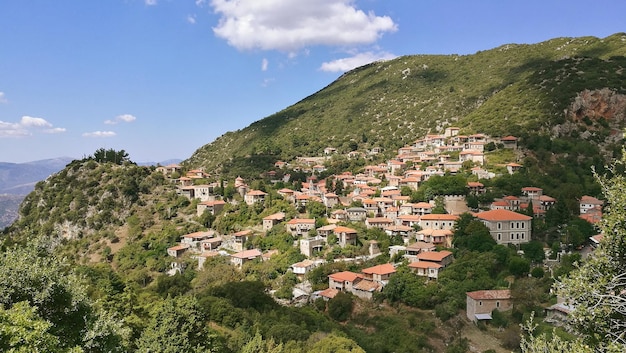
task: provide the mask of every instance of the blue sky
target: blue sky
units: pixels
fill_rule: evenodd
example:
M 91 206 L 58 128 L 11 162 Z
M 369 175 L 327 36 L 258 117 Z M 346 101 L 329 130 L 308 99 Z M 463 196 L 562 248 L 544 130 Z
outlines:
M 100 147 L 126 150 L 134 162 L 161 161 L 172 158 L 186 159 L 197 149 L 228 131 L 244 128 L 253 122 L 283 109 L 328 85 L 347 70 L 377 60 L 412 54 L 470 54 L 509 43 L 536 43 L 556 37 L 605 36 L 626 31 L 626 1 L 620 0 L 591 2 L 575 0 L 510 1 L 414 0 L 110 0 L 100 1 L 69 0 L 0 1 L 0 161 L 17 163 L 64 156 L 78 158 L 91 154 Z

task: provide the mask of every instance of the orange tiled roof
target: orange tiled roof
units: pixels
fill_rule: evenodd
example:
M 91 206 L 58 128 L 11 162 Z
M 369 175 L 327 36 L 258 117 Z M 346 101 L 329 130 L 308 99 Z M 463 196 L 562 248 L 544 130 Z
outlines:
M 475 216 L 478 218 L 488 221 L 527 221 L 532 219 L 532 217 L 515 212 L 507 210 L 501 209 L 493 210 L 477 213 Z
M 315 219 L 301 218 L 293 218 L 295 219 L 291 219 L 287 224 L 313 224 L 315 223 Z
M 434 262 L 424 261 L 415 261 L 417 262 L 412 262 L 407 265 L 411 268 L 429 269 L 430 268 L 442 268 L 443 266 Z
M 374 223 L 392 223 L 394 222 L 390 219 L 385 217 L 376 217 L 372 218 L 368 218 L 366 219 L 367 223 L 371 224 Z
M 469 292 L 466 293 L 466 295 L 475 300 L 487 300 L 506 299 L 510 299 L 511 295 L 510 290 L 484 290 Z
M 283 220 L 285 217 L 285 213 L 281 212 L 277 213 L 264 217 L 263 220 Z
M 459 216 L 455 215 L 447 214 L 428 214 L 421 216 L 421 220 L 430 220 L 449 221 L 454 221 L 458 220 Z
M 417 255 L 418 260 L 429 261 L 434 261 L 439 262 L 443 260 L 445 258 L 452 255 L 452 252 L 445 250 L 441 251 L 433 251 L 423 252 Z
M 594 197 L 585 195 L 586 196 L 582 196 L 580 200 L 580 203 L 596 205 L 603 205 L 603 201 L 600 200 Z
M 358 232 L 354 229 L 348 227 L 342 226 L 338 226 L 333 229 L 333 231 L 336 233 L 356 233 Z
M 262 254 L 260 250 L 256 249 L 250 249 L 252 250 L 248 250 L 233 254 L 231 256 L 236 258 L 245 259 L 255 258 L 261 256 Z
M 355 273 L 350 271 L 345 271 L 341 272 L 335 273 L 329 275 L 329 277 L 335 281 L 340 282 L 352 282 L 358 278 L 359 278 L 358 274 Z
M 213 234 L 214 236 L 214 231 L 198 231 L 200 232 L 196 232 L 188 234 L 181 236 L 184 238 L 189 238 L 194 239 L 198 238 L 211 237 Z
M 365 280 L 361 280 L 353 285 L 353 288 L 357 290 L 371 292 L 376 291 L 380 289 L 380 285 L 377 283 L 373 281 Z
M 419 202 L 415 204 L 412 206 L 415 208 L 433 208 L 433 207 L 430 203 L 424 202 Z
M 406 249 L 414 250 L 418 250 L 420 251 L 425 250 L 430 251 L 427 249 L 435 249 L 435 245 L 431 243 L 429 243 L 422 241 L 418 241 L 416 242 L 411 244 L 406 247 Z
M 375 274 L 382 275 L 389 274 L 397 272 L 395 268 L 392 264 L 388 263 L 371 267 L 362 270 L 362 273 L 369 274 Z
M 335 297 L 339 292 L 340 291 L 334 288 L 329 288 L 325 290 L 324 290 L 319 293 L 320 296 L 325 297 L 331 299 Z
M 175 251 L 187 249 L 189 248 L 189 245 L 187 244 L 181 244 L 168 248 L 168 250 L 173 250 Z

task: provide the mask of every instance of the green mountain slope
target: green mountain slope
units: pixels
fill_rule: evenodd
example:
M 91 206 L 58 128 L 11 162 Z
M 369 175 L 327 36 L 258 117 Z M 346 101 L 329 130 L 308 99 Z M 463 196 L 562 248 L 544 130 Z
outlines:
M 280 112 L 258 121 L 243 129 L 225 134 L 209 144 L 198 149 L 185 163 L 193 167 L 203 167 L 231 176 L 250 170 L 251 164 L 261 170 L 277 159 L 288 160 L 305 155 L 321 155 L 324 147 L 336 147 L 341 153 L 354 149 L 365 150 L 375 146 L 383 147 L 390 156 L 398 148 L 429 132 L 437 133 L 447 126 L 460 126 L 465 133 L 480 132 L 498 136 L 512 134 L 522 137 L 549 132 L 553 127 L 568 120 L 566 111 L 582 91 L 608 88 L 617 94 L 625 94 L 626 34 L 621 33 L 602 39 L 591 37 L 555 39 L 533 45 L 510 44 L 471 55 L 420 55 L 400 57 L 390 61 L 372 63 L 346 73 L 327 87 Z

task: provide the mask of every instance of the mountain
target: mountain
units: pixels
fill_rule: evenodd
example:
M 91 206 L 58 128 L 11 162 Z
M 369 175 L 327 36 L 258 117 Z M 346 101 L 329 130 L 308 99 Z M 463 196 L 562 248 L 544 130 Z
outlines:
M 159 165 L 164 166 L 172 164 L 179 164 L 184 160 L 180 159 L 169 159 L 159 162 L 138 162 L 137 165 L 144 166 L 157 166 Z
M 72 158 L 66 157 L 35 161 L 24 163 L 12 163 L 0 162 L 0 194 L 4 194 L 23 195 L 27 194 L 33 190 L 36 183 L 44 179 L 50 175 L 63 169 L 66 165 L 72 161 Z
M 593 37 L 559 38 L 532 45 L 509 44 L 470 55 L 413 55 L 369 64 L 346 73 L 318 92 L 277 113 L 260 120 L 243 129 L 227 133 L 195 151 L 185 164 L 191 167 L 202 167 L 229 177 L 238 175 L 253 177 L 266 170 L 277 160 L 289 161 L 298 156 L 320 156 L 325 147 L 335 147 L 340 153 L 352 150 L 364 151 L 381 146 L 389 158 L 401 147 L 428 133 L 441 133 L 446 126 L 460 126 L 462 134 L 480 132 L 495 136 L 515 135 L 528 145 L 538 137 L 553 139 L 571 121 L 613 113 L 604 119 L 617 123 L 610 128 L 620 129 L 624 115 L 620 107 L 624 100 L 626 71 L 626 34 L 619 33 L 602 39 Z M 579 116 L 586 108 L 576 103 L 584 100 L 583 96 L 593 97 L 602 89 L 608 90 L 590 115 Z M 567 136 L 575 138 L 585 131 L 598 131 L 593 121 L 586 120 L 585 126 L 566 128 Z M 616 111 L 601 111 L 613 102 Z M 602 134 L 615 132 L 603 130 Z M 595 139 L 605 138 L 596 134 Z
M 49 159 L 23 163 L 12 163 L 0 162 L 0 230 L 13 222 L 17 217 L 17 211 L 20 203 L 27 194 L 34 190 L 36 183 L 63 169 L 72 159 L 68 157 L 60 157 L 62 158 Z

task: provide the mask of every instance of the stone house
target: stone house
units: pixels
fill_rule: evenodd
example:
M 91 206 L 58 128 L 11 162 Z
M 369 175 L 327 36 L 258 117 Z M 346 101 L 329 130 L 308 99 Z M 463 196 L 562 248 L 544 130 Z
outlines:
M 475 216 L 485 224 L 489 229 L 492 236 L 498 244 L 520 244 L 529 242 L 531 237 L 531 225 L 532 217 L 508 210 L 500 209 L 477 213 Z
M 480 320 L 491 320 L 492 318 L 491 314 L 494 310 L 505 311 L 512 309 L 513 306 L 511 298 L 511 292 L 508 290 L 484 290 L 469 292 L 466 293 L 466 308 L 467 318 L 472 321 L 476 322 Z

